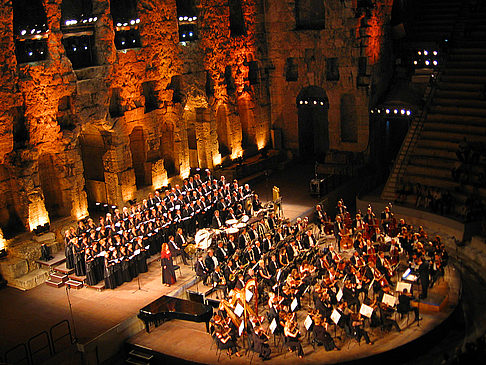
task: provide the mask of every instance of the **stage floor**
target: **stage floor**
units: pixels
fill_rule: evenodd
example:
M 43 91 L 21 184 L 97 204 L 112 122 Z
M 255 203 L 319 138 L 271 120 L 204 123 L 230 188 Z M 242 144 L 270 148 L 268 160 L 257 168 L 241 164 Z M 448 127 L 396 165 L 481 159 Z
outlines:
M 269 341 L 272 351 L 271 359 L 265 362 L 270 364 L 295 363 L 331 364 L 352 361 L 383 353 L 408 343 L 424 335 L 438 326 L 450 316 L 458 303 L 461 284 L 458 272 L 452 267 L 448 267 L 443 282 L 435 285 L 431 292 L 443 290 L 444 287 L 448 288 L 448 299 L 441 311 L 430 311 L 425 308 L 421 309 L 421 315 L 422 319 L 419 324 L 413 321 L 413 312 L 409 318 L 398 319 L 398 324 L 402 330 L 399 334 L 395 329 L 385 333 L 379 329 L 366 328 L 374 345 L 366 345 L 363 339 L 359 345 L 354 339 L 342 341 L 337 339 L 336 344 L 342 350 L 327 352 L 319 346 L 314 350 L 305 337 L 302 343 L 306 356 L 300 361 L 296 355 L 285 350 L 277 351 L 274 345 L 273 336 Z M 197 323 L 175 320 L 164 323 L 156 328 L 152 328 L 150 334 L 143 331 L 129 339 L 126 343 L 151 349 L 155 353 L 198 363 L 211 364 L 221 363 L 226 364 L 250 364 L 252 352 L 247 356 L 237 357 L 232 355 L 231 360 L 224 351 L 218 361 L 215 347 L 212 343 L 212 338 L 205 332 L 205 323 Z M 334 327 L 330 327 L 330 334 L 334 335 Z M 259 361 L 257 353 L 252 361 Z M 303 318 L 299 317 L 299 323 L 303 322 Z M 240 353 L 244 355 L 244 349 L 240 349 Z M 199 286 L 201 291 L 206 287 Z M 306 299 L 302 303 L 306 306 Z M 265 328 L 269 324 L 264 324 Z M 242 344 L 240 339 L 240 348 Z

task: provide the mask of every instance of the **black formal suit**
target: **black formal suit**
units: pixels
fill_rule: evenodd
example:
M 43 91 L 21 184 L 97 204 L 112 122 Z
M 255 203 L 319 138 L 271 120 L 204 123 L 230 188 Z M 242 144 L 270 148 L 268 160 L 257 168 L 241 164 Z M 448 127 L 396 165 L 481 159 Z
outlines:
M 219 217 L 213 216 L 212 221 L 212 228 L 219 229 L 221 229 L 223 223 L 221 216 Z
M 209 272 L 206 265 L 205 265 L 204 261 L 201 260 L 201 261 L 198 260 L 195 265 L 195 269 L 196 275 L 202 278 L 205 284 L 209 275 Z
M 206 266 L 208 272 L 213 272 L 215 267 L 214 261 L 211 256 L 207 255 L 205 258 L 204 262 Z

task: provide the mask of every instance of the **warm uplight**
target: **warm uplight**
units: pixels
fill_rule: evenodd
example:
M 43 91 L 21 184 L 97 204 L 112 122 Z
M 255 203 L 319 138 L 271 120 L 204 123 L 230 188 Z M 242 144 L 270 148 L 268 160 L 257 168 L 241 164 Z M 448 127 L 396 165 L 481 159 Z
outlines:
M 3 232 L 0 228 L 0 251 L 6 248 L 6 241 L 3 235 Z
M 44 225 L 49 222 L 49 218 L 48 213 L 45 207 L 44 200 L 39 197 L 35 197 L 33 201 L 30 202 L 29 207 L 29 219 L 28 219 L 30 231 L 32 231 L 38 227 Z
M 219 153 L 213 156 L 213 165 L 216 166 L 221 164 L 222 160 L 221 154 Z
M 233 160 L 243 156 L 243 150 L 240 148 L 235 148 L 232 153 L 231 155 L 231 159 Z

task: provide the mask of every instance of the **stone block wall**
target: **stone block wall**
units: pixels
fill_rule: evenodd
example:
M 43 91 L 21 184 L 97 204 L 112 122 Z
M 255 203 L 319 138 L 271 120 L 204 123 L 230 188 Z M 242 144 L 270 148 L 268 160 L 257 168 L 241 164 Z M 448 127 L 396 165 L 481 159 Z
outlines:
M 368 106 L 386 83 L 386 28 L 392 0 L 382 2 L 374 8 L 366 24 L 356 14 L 354 1 L 325 1 L 326 27 L 317 31 L 295 30 L 294 2 L 275 0 L 228 1 L 224 0 L 194 0 L 197 16 L 197 41 L 179 42 L 176 0 L 136 0 L 141 48 L 117 50 L 114 42 L 115 34 L 109 1 L 93 0 L 95 66 L 74 70 L 62 44 L 61 17 L 61 0 L 42 0 L 48 19 L 48 57 L 44 61 L 18 64 L 15 55 L 13 12 L 10 0 L 0 0 L 0 64 L 0 193 L 0 227 L 8 234 L 17 221 L 27 230 L 62 216 L 78 219 L 88 215 L 88 198 L 120 206 L 136 196 L 137 188 L 158 188 L 170 180 L 187 177 L 191 167 L 213 167 L 226 159 L 234 159 L 247 153 L 271 146 L 271 128 L 280 128 L 283 133 L 283 149 L 298 150 L 298 117 L 296 99 L 300 91 L 307 86 L 320 86 L 329 98 L 329 132 L 331 149 L 363 152 L 368 144 Z M 356 142 L 340 141 L 340 106 L 343 93 L 354 96 L 357 134 Z M 358 86 L 358 57 L 367 57 L 372 88 Z M 243 18 L 242 30 L 238 36 L 231 33 L 229 4 L 240 7 Z M 326 81 L 326 59 L 338 57 L 340 79 L 336 81 Z M 286 81 L 285 68 L 288 57 L 294 58 L 298 69 L 298 81 Z M 20 126 L 26 129 L 28 137 L 20 146 L 14 139 L 14 130 Z M 189 149 L 194 133 L 196 137 L 196 151 Z

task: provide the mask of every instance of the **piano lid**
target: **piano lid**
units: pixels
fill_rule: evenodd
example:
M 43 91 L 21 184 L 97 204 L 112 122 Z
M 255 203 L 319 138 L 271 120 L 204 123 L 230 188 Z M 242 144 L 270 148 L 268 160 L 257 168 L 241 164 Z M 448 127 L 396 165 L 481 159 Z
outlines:
M 151 314 L 155 314 L 165 312 L 170 312 L 185 313 L 197 316 L 206 314 L 208 311 L 212 311 L 211 307 L 206 305 L 188 300 L 178 298 L 164 295 L 141 309 L 140 310 L 141 313 Z

